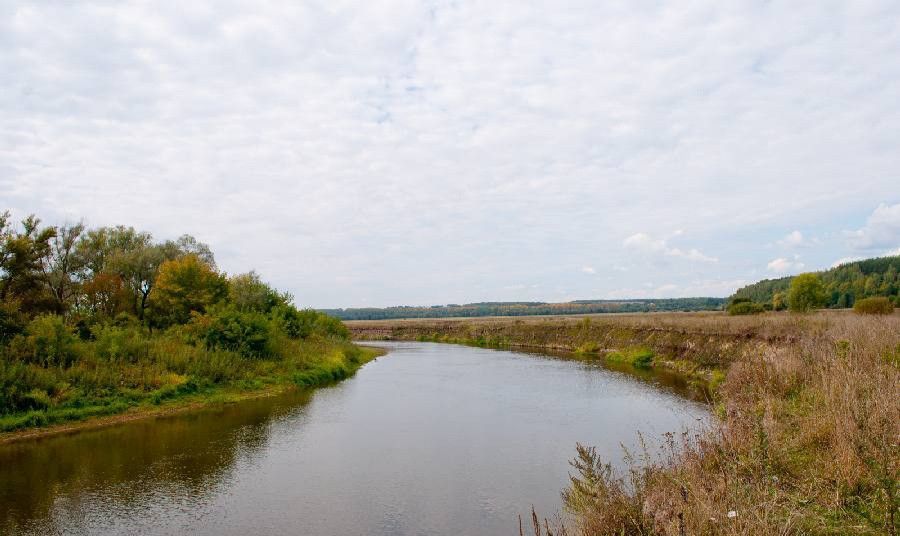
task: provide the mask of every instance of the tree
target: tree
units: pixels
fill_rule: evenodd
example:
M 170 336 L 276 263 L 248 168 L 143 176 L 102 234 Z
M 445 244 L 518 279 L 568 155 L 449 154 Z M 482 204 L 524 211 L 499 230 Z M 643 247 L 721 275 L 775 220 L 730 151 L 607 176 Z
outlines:
M 255 311 L 265 313 L 269 313 L 274 307 L 290 305 L 294 298 L 288 293 L 280 293 L 262 281 L 255 270 L 247 273 L 234 276 L 229 279 L 229 298 L 239 311 Z
M 77 250 L 84 266 L 84 280 L 96 282 L 93 291 L 110 290 L 111 279 L 107 276 L 113 274 L 117 276 L 131 297 L 130 308 L 138 318 L 143 319 L 159 265 L 166 259 L 161 250 L 153 244 L 150 233 L 138 232 L 133 227 L 118 226 L 97 228 L 84 233 L 78 243 Z M 108 274 L 98 280 L 100 274 Z
M 87 231 L 81 237 L 77 246 L 78 254 L 83 260 L 87 273 L 85 277 L 89 278 L 106 271 L 110 271 L 109 263 L 116 254 L 132 251 L 151 246 L 152 238 L 150 234 L 136 231 L 133 227 L 117 226 L 115 227 L 103 227 Z
M 130 308 L 129 294 L 120 276 L 116 274 L 101 272 L 83 283 L 81 290 L 83 294 L 83 306 L 93 317 L 101 317 L 112 318 L 119 312 L 123 306 Z
M 214 270 L 218 269 L 217 267 L 214 256 L 209 246 L 203 242 L 199 242 L 196 238 L 188 234 L 183 234 L 175 242 L 167 241 L 166 245 L 173 244 L 178 256 L 185 255 L 194 255 Z
M 22 231 L 16 231 L 11 227 L 8 211 L 0 215 L 0 301 L 16 300 L 23 311 L 31 313 L 52 310 L 53 300 L 42 283 L 42 273 L 43 261 L 50 253 L 50 241 L 57 235 L 54 227 L 41 228 L 39 219 L 32 214 L 22 221 Z
M 827 298 L 824 286 L 818 276 L 812 272 L 795 276 L 791 282 L 788 294 L 788 299 L 790 310 L 796 312 L 806 312 L 825 305 Z
M 80 236 L 84 231 L 83 222 L 75 225 L 59 227 L 49 242 L 50 246 L 41 261 L 42 278 L 55 302 L 55 313 L 64 314 L 69 308 L 77 290 L 78 280 L 82 274 L 84 263 L 76 248 Z
M 228 285 L 226 278 L 196 256 L 191 254 L 177 259 L 167 260 L 160 265 L 154 294 L 151 301 L 155 320 L 161 325 L 182 324 L 190 320 L 192 312 L 204 313 L 208 307 L 227 297 Z
M 781 311 L 787 308 L 786 299 L 786 294 L 780 291 L 774 293 L 772 300 L 772 306 L 773 310 L 777 311 Z
M 165 254 L 161 247 L 153 245 L 149 242 L 149 234 L 147 242 L 139 245 L 135 249 L 115 252 L 110 261 L 110 265 L 114 272 L 119 274 L 131 292 L 134 311 L 140 320 L 144 320 L 146 311 L 149 306 L 149 299 L 160 267 L 166 259 Z

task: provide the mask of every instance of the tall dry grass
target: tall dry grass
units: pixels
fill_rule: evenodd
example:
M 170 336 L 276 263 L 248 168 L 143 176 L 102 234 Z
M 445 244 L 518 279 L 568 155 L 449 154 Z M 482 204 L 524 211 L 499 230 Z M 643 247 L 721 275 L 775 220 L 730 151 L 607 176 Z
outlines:
M 720 421 L 703 433 L 671 437 L 666 452 L 650 453 L 623 475 L 614 474 L 590 449 L 579 447 L 572 486 L 563 495 L 577 522 L 569 532 L 586 535 L 609 534 L 885 534 L 896 535 L 898 522 L 900 462 L 900 317 L 866 318 L 847 315 L 826 315 L 796 319 L 785 317 L 791 325 L 776 328 L 789 336 L 774 344 L 760 345 L 731 364 L 720 392 Z

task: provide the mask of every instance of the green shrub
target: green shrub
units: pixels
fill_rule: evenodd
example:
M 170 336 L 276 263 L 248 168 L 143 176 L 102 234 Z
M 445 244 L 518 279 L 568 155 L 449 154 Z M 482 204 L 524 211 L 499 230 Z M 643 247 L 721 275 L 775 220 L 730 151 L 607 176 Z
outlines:
M 12 342 L 13 352 L 19 355 L 24 361 L 41 365 L 46 367 L 51 366 L 65 367 L 71 365 L 78 357 L 77 339 L 65 324 L 61 317 L 54 315 L 41 315 L 32 320 L 26 327 L 25 336 L 18 336 Z
M 203 334 L 204 339 L 208 348 L 213 349 L 217 348 L 235 351 L 246 357 L 256 358 L 267 357 L 271 355 L 269 345 L 271 334 L 269 322 L 265 315 L 257 312 L 249 311 L 242 312 L 232 307 L 228 307 L 217 310 L 213 313 L 211 321 Z
M 122 312 L 117 314 L 113 320 L 113 325 L 120 327 L 139 327 L 141 324 L 140 320 L 137 317 L 130 313 Z
M 621 351 L 614 351 L 607 354 L 606 359 L 611 362 L 626 363 L 638 368 L 651 368 L 655 355 L 653 351 L 647 348 L 638 347 L 628 349 Z
M 893 314 L 894 306 L 888 298 L 884 297 L 872 297 L 858 300 L 854 304 L 853 309 L 856 314 L 873 314 L 882 315 Z
M 651 350 L 644 349 L 640 349 L 633 353 L 631 362 L 633 366 L 640 368 L 646 368 L 651 366 L 655 355 Z
M 316 328 L 316 321 L 321 313 L 309 309 L 301 311 L 290 305 L 282 305 L 273 308 L 271 314 L 273 320 L 280 330 L 290 337 L 297 339 L 304 339 L 310 336 Z
M 27 324 L 27 319 L 16 304 L 4 301 L 0 303 L 0 344 L 6 343 L 16 335 L 23 333 Z
M 136 363 L 140 358 L 148 356 L 149 345 L 139 327 L 119 327 L 112 325 L 94 326 L 92 332 L 95 340 L 93 347 L 97 356 L 107 361 L 114 362 L 125 362 Z
M 190 378 L 186 382 L 179 384 L 169 384 L 164 386 L 153 393 L 151 397 L 152 403 L 158 405 L 166 400 L 190 394 L 196 393 L 200 387 L 198 383 L 194 378 Z
M 53 404 L 47 392 L 40 389 L 33 389 L 25 394 L 23 398 L 24 405 L 22 409 L 34 409 L 38 410 L 48 408 Z
M 727 311 L 729 315 L 751 315 L 763 313 L 765 309 L 763 305 L 745 300 L 746 301 L 733 302 L 728 306 Z
M 54 389 L 55 381 L 53 372 L 34 365 L 18 362 L 12 362 L 0 352 L 0 414 L 31 409 L 35 407 L 36 398 L 33 394 L 35 390 L 45 393 Z
M 338 319 L 325 314 L 316 312 L 317 318 L 315 324 L 315 330 L 320 332 L 324 335 L 342 340 L 349 340 L 350 336 L 349 329 Z

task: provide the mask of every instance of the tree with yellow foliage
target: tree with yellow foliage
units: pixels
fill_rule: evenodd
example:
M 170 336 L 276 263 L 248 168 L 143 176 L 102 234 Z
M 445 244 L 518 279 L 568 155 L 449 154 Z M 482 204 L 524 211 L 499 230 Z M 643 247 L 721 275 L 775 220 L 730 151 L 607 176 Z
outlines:
M 228 284 L 226 278 L 197 256 L 190 254 L 179 258 L 165 261 L 160 266 L 151 300 L 154 323 L 164 326 L 179 323 L 185 323 L 190 320 L 192 312 L 203 314 L 208 307 L 224 299 L 228 294 Z

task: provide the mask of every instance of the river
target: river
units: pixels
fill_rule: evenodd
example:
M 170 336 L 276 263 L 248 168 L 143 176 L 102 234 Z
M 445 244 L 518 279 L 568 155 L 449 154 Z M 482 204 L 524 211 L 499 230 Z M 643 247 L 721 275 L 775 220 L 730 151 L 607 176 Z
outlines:
M 309 392 L 298 392 L 106 428 L 0 446 L 0 534 L 166 534 L 233 535 L 267 534 L 364 535 L 518 535 L 518 515 L 530 515 L 531 505 L 547 517 L 561 508 L 560 491 L 566 486 L 576 441 L 596 446 L 606 459 L 621 460 L 623 446 L 636 447 L 639 431 L 650 439 L 700 425 L 709 418 L 707 407 L 687 396 L 685 387 L 672 377 L 606 369 L 601 364 L 549 356 L 430 343 L 372 343 L 390 349 L 388 354 L 365 366 L 352 378 L 334 386 Z

